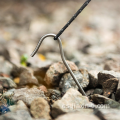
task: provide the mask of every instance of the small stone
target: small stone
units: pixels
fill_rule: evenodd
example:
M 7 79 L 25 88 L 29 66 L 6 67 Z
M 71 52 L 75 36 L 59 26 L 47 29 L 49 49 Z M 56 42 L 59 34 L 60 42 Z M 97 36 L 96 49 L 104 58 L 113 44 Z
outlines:
M 9 49 L 8 50 L 10 57 L 10 61 L 15 64 L 18 65 L 20 64 L 20 56 L 17 50 L 18 49 L 16 49 L 12 47 L 13 48 Z
M 116 72 L 119 72 L 120 68 L 118 61 L 113 60 L 109 60 L 105 62 L 104 66 L 104 70 L 112 70 Z
M 11 89 L 9 90 L 3 94 L 3 97 L 8 98 L 13 95 L 14 95 L 14 93 L 15 89 Z
M 3 87 L 0 83 L 0 93 L 3 93 Z
M 112 108 L 116 108 L 120 109 L 120 104 L 117 102 L 113 100 L 102 95 L 96 94 L 92 95 L 91 96 L 92 101 L 96 104 L 107 104 L 108 106 L 108 107 Z
M 45 93 L 49 92 L 48 91 L 47 88 L 43 85 L 39 86 L 38 89 L 40 89 Z
M 86 93 L 87 96 L 93 95 L 94 89 L 89 89 L 91 90 L 87 90 Z
M 52 111 L 51 113 L 53 118 L 55 118 L 60 115 L 69 112 L 80 111 L 78 110 L 82 108 L 81 107 L 92 105 L 94 106 L 94 104 L 90 102 L 89 101 L 87 97 L 86 96 L 82 96 L 82 94 L 75 89 L 71 88 L 70 88 L 61 99 L 62 100 L 58 100 L 53 103 L 52 107 Z
M 120 110 L 116 109 L 97 109 L 95 112 L 96 117 L 97 116 L 102 120 L 119 120 L 120 118 Z
M 104 96 L 109 97 L 112 93 L 116 91 L 118 84 L 118 79 L 116 78 L 113 78 L 106 80 L 102 85 L 104 93 L 103 94 Z
M 103 72 L 99 72 L 98 77 L 98 81 L 100 85 L 102 85 L 104 93 L 103 94 L 104 96 L 109 97 L 112 93 L 116 91 L 118 85 L 119 79 L 118 81 L 119 76 L 120 78 L 119 73 L 112 71 L 101 71 Z
M 48 70 L 47 70 L 44 80 L 48 86 L 52 86 L 57 87 L 59 86 L 60 79 L 64 73 L 68 72 L 67 68 L 66 67 L 63 63 L 64 62 L 59 62 L 52 64 Z M 67 61 L 68 65 L 70 66 L 71 70 L 75 71 L 79 69 L 77 67 L 73 62 Z
M 89 83 L 88 88 L 96 88 L 98 85 L 98 78 L 97 77 L 98 71 L 94 70 L 90 70 L 92 71 L 89 71 Z
M 11 71 L 11 74 L 14 78 L 19 77 L 20 77 L 20 75 L 22 72 L 27 70 L 27 68 L 26 68 L 22 66 L 23 67 L 19 66 L 21 67 L 14 65 Z
M 115 96 L 116 101 L 119 101 L 120 99 L 120 88 L 116 91 Z
M 100 96 L 103 92 L 103 90 L 99 88 L 96 88 L 93 93 L 94 94 L 100 94 Z
M 39 83 L 44 84 L 45 84 L 44 78 L 45 78 L 46 73 L 50 66 L 50 65 L 40 68 L 38 68 L 34 70 L 34 75 L 37 79 L 39 82 Z
M 39 84 L 37 79 L 36 78 L 33 74 L 33 70 L 32 70 L 29 68 L 18 66 L 14 66 L 11 72 L 11 75 L 15 78 L 19 78 L 19 82 L 17 84 L 21 86 L 28 85 L 38 85 Z
M 57 100 L 61 98 L 61 92 L 59 90 L 53 89 L 48 89 L 48 93 L 47 91 L 46 96 L 53 100 Z
M 120 73 L 118 72 L 110 71 L 104 70 L 98 73 L 98 80 L 99 84 L 103 85 L 102 84 L 102 83 L 111 78 L 118 78 L 116 79 L 120 80 Z
M 93 114 L 80 112 L 76 112 L 78 113 L 68 113 L 64 115 L 62 115 L 55 119 L 56 120 L 81 120 L 79 119 L 85 120 L 89 120 L 87 119 L 92 120 L 100 120 L 98 117 Z
M 0 85 L 4 88 L 11 89 L 12 88 L 16 88 L 17 86 L 14 82 L 14 81 L 9 78 L 5 77 L 0 77 Z
M 5 114 L 0 116 L 0 120 L 32 120 L 32 117 L 30 115 L 28 111 L 24 110 L 18 110 L 14 112 L 9 112 Z
M 28 109 L 24 102 L 21 100 L 19 100 L 16 105 L 9 106 L 10 111 L 13 112 L 17 111 L 18 110 L 26 110 L 27 112 Z
M 50 107 L 47 101 L 43 98 L 39 97 L 39 98 L 34 99 L 31 104 L 30 109 L 30 111 L 34 118 L 41 118 L 50 119 L 51 118 L 49 114 L 50 110 Z
M 5 74 L 10 75 L 11 72 L 13 68 L 13 66 L 10 62 L 6 61 L 3 57 L 0 57 L 0 73 L 4 73 Z
M 11 77 L 9 75 L 4 73 L 0 73 L 0 77 L 9 77 L 7 78 Z
M 38 85 L 38 80 L 34 77 L 32 72 L 28 70 L 23 71 L 20 75 L 20 81 L 18 85 L 22 85 L 20 86 L 25 85 Z
M 113 93 L 112 92 L 111 99 L 115 100 L 115 94 Z
M 19 89 L 16 89 L 13 91 L 12 92 L 8 91 L 2 95 L 6 98 L 9 98 L 11 95 L 11 101 L 16 102 L 19 100 L 22 100 L 25 104 L 26 102 L 26 105 L 30 106 L 31 103 L 35 98 L 42 97 L 46 99 L 47 99 L 45 96 L 43 91 L 39 89 L 35 88 L 29 88 L 31 89 L 27 88 L 23 88 Z
M 61 79 L 59 86 L 62 92 L 62 94 L 65 94 L 68 89 L 72 87 L 73 88 L 77 89 L 78 90 L 79 89 L 77 85 L 73 79 L 70 73 L 67 73 L 64 75 L 63 76 Z M 81 72 L 77 71 L 73 71 L 73 72 L 75 76 L 79 82 L 82 88 L 84 89 L 88 86 L 89 82 L 88 75 L 87 71 L 83 70 L 83 72 L 81 69 Z
M 2 104 L 1 106 L 0 104 L 0 115 L 4 114 L 8 112 L 10 112 L 10 108 L 9 110 L 8 105 L 6 105 Z M 1 120 L 1 119 L 0 118 L 0 120 Z

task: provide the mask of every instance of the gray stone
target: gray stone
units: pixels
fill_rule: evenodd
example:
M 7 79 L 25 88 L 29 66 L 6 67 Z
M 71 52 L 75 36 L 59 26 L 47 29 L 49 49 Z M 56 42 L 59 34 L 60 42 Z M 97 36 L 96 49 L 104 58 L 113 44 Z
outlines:
M 55 87 L 59 86 L 60 79 L 63 74 L 67 72 L 68 72 L 68 71 L 64 64 L 62 63 L 64 62 L 59 62 L 52 64 L 47 71 L 45 76 L 44 80 L 49 87 L 53 86 L 57 86 Z M 75 71 L 79 69 L 77 67 L 73 62 L 67 61 L 68 65 L 70 66 L 71 70 Z
M 98 76 L 97 78 L 98 71 L 96 70 L 92 70 L 90 71 L 89 72 L 89 83 L 88 87 L 91 88 L 96 88 L 98 85 Z
M 117 92 L 116 91 L 120 77 L 120 73 L 112 71 L 108 71 L 104 70 L 104 71 L 99 72 L 98 77 L 98 81 L 100 85 L 102 85 L 104 93 L 103 92 L 104 96 L 109 97 L 113 92 Z
M 14 95 L 14 93 L 15 89 L 11 89 L 9 90 L 3 94 L 3 97 L 8 98 L 13 95 Z
M 99 84 L 103 84 L 101 83 L 104 82 L 108 79 L 113 78 L 118 78 L 116 79 L 120 80 L 120 73 L 118 72 L 110 71 L 104 70 L 100 72 L 99 72 L 98 76 Z
M 102 85 L 104 93 L 103 94 L 104 96 L 109 97 L 112 93 L 116 92 L 117 86 L 118 86 L 118 82 L 119 82 L 117 78 L 111 78 L 107 80 L 102 84 Z
M 37 79 L 39 82 L 39 83 L 44 84 L 45 84 L 44 78 L 45 78 L 46 73 L 50 66 L 50 65 L 47 66 L 39 68 L 36 68 L 34 71 L 34 75 Z
M 25 71 L 27 71 L 27 68 L 26 68 L 22 66 L 18 66 L 14 65 L 11 71 L 11 75 L 15 78 L 16 77 L 20 77 L 20 74 Z
M 94 90 L 95 89 L 91 89 L 86 91 L 86 95 L 89 96 L 93 94 Z
M 11 92 L 11 90 L 9 93 L 9 91 L 2 95 L 6 98 L 9 98 L 11 95 L 11 101 L 16 102 L 19 100 L 21 100 L 29 106 L 30 106 L 31 103 L 35 98 L 42 97 L 46 99 L 46 98 L 43 91 L 39 89 L 35 88 L 29 88 L 31 89 L 27 88 L 23 88 L 19 89 L 15 89 L 15 90 Z
M 47 91 L 46 96 L 53 100 L 57 100 L 61 98 L 61 92 L 59 90 L 53 89 L 48 89 L 48 93 Z
M 62 115 L 55 119 L 56 120 L 81 120 L 79 119 L 85 120 L 89 120 L 87 119 L 92 120 L 100 120 L 98 117 L 93 114 L 80 112 L 75 112 L 77 113 L 68 113 L 64 115 Z
M 95 110 L 95 115 L 96 115 L 102 120 L 120 120 L 120 110 L 116 109 L 97 109 L 99 110 Z
M 47 101 L 43 98 L 39 97 L 39 98 L 34 99 L 31 104 L 30 109 L 30 111 L 34 118 L 41 118 L 50 119 L 51 118 L 49 114 L 50 112 L 50 107 Z
M 119 62 L 115 60 L 109 60 L 105 62 L 104 66 L 104 70 L 112 70 L 116 72 L 119 72 L 120 69 Z
M 112 92 L 111 99 L 115 100 L 115 94 L 113 93 Z
M 96 88 L 93 93 L 94 94 L 100 94 L 100 96 L 103 92 L 103 90 L 99 88 Z
M 91 96 L 92 101 L 96 104 L 107 104 L 108 107 L 112 108 L 116 108 L 120 109 L 120 103 L 117 102 L 113 100 L 102 95 L 96 94 L 92 95 Z
M 38 81 L 35 76 L 34 76 L 32 71 L 28 70 L 24 70 L 20 75 L 20 81 L 18 85 L 22 85 L 20 86 L 25 85 L 38 85 Z
M 120 99 L 120 88 L 116 91 L 115 96 L 115 98 L 118 102 Z
M 49 119 L 40 118 L 36 119 L 34 118 L 31 120 L 47 120 Z
M 10 74 L 12 70 L 13 66 L 10 62 L 6 61 L 3 57 L 0 57 L 0 72 L 3 73 L 10 75 Z
M 0 85 L 4 86 L 2 87 L 4 88 L 11 89 L 12 88 L 16 88 L 17 86 L 14 82 L 14 81 L 7 77 L 0 77 Z
M 29 68 L 21 66 L 14 66 L 11 72 L 11 74 L 14 78 L 19 77 L 20 78 L 20 82 L 17 84 L 21 86 L 26 85 L 38 85 L 39 84 L 38 81 L 34 75 L 33 70 Z
M 0 116 L 0 120 L 32 120 L 32 118 L 29 113 L 28 111 L 24 110 L 18 110 L 15 112 L 9 112 L 5 114 Z
M 86 96 L 82 96 L 82 94 L 75 89 L 71 88 L 70 88 L 61 99 L 62 100 L 59 100 L 55 101 L 53 105 L 52 106 L 52 111 L 51 113 L 54 118 L 55 118 L 60 115 L 63 114 L 70 112 L 78 111 L 83 107 L 84 109 L 84 105 L 86 107 L 90 105 L 93 106 L 94 106 L 94 104 L 90 102 L 89 101 L 87 97 Z
M 70 88 L 74 88 L 78 90 L 79 89 L 77 85 L 73 79 L 70 73 L 66 73 L 61 79 L 59 86 L 62 92 L 62 94 L 65 94 L 68 89 Z M 73 72 L 75 76 L 81 85 L 83 89 L 86 88 L 89 83 L 88 74 L 86 73 L 87 74 L 83 74 L 78 71 L 75 71 Z
M 21 100 L 19 100 L 16 105 L 9 106 L 10 111 L 13 112 L 17 111 L 18 110 L 24 110 L 28 111 L 28 109 L 24 102 Z

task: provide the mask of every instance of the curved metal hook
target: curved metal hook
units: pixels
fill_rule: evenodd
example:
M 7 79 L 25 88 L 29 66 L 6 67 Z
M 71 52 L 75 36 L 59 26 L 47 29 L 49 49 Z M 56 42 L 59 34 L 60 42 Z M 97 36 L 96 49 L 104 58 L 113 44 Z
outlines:
M 71 69 L 67 63 L 65 59 L 63 50 L 61 40 L 58 36 L 59 49 L 60 48 L 61 57 L 63 61 L 63 62 L 70 73 L 74 80 L 80 90 L 81 93 L 86 96 L 86 94 L 82 88 L 80 84 L 74 75 L 74 74 Z M 54 37 L 57 35 L 53 34 L 47 34 L 43 36 L 39 41 L 35 49 L 31 55 L 33 57 L 35 55 L 43 41 L 46 37 Z

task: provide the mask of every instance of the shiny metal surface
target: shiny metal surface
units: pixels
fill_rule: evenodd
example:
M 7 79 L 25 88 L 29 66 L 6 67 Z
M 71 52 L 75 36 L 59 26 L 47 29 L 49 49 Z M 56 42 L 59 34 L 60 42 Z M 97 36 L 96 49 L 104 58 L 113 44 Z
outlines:
M 86 96 L 86 94 L 78 81 L 75 76 L 71 69 L 67 63 L 65 59 L 63 50 L 61 40 L 58 36 L 58 40 L 57 38 L 59 45 L 60 50 L 62 61 L 63 59 L 63 62 L 70 73 L 78 87 L 81 93 Z M 43 36 L 39 41 L 35 49 L 31 55 L 33 57 L 37 52 L 44 39 L 47 37 L 53 37 L 53 38 L 57 35 L 53 34 L 47 34 Z

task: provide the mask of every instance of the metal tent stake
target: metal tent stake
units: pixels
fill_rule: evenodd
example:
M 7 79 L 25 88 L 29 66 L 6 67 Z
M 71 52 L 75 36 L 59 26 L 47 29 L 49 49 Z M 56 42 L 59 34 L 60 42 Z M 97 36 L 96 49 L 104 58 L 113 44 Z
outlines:
M 60 50 L 62 61 L 63 59 L 63 62 L 70 73 L 78 87 L 80 91 L 83 95 L 87 96 L 83 89 L 82 88 L 80 84 L 76 78 L 74 74 L 71 69 L 67 63 L 65 59 L 63 50 L 61 40 L 59 37 L 65 30 L 75 19 L 82 11 L 89 3 L 91 0 L 87 0 L 81 7 L 73 16 L 67 23 L 58 33 L 57 35 L 53 34 L 47 34 L 42 37 L 39 41 L 35 49 L 31 55 L 33 57 L 35 55 L 39 48 L 42 43 L 43 40 L 47 37 L 52 37 L 55 39 L 53 40 L 58 40 Z
M 70 73 L 74 80 L 80 90 L 81 93 L 86 96 L 86 95 L 80 84 L 76 78 L 74 74 L 71 69 L 67 63 L 65 59 L 63 50 L 61 40 L 58 36 L 58 41 L 61 55 L 62 61 L 63 59 L 63 62 Z M 35 55 L 43 41 L 46 37 L 53 37 L 53 38 L 57 35 L 53 34 L 47 34 L 43 36 L 39 41 L 35 49 L 31 55 L 33 57 Z

